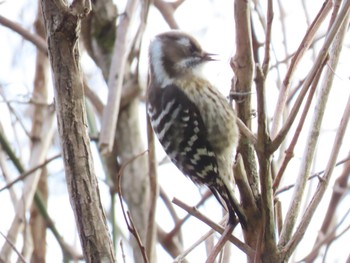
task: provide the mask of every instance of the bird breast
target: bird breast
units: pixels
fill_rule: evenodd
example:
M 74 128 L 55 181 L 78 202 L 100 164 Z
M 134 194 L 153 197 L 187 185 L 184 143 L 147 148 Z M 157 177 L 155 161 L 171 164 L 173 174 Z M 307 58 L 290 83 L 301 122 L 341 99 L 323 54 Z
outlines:
M 207 129 L 208 139 L 214 150 L 218 154 L 224 154 L 223 151 L 227 151 L 227 153 L 232 155 L 233 149 L 237 144 L 239 136 L 239 132 L 237 127 L 235 113 L 223 95 L 206 80 L 198 78 L 191 78 L 190 80 L 184 79 L 177 80 L 175 84 L 181 88 L 189 98 L 198 108 L 204 123 Z

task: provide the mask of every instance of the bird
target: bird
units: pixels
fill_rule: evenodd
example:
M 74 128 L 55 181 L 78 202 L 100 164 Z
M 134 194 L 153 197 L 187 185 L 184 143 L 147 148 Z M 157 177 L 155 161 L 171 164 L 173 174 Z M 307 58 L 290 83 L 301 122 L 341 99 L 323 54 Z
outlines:
M 206 185 L 221 204 L 229 213 L 228 223 L 235 224 L 240 221 L 242 227 L 246 227 L 246 218 L 238 201 L 234 196 L 233 159 L 233 153 L 239 139 L 239 132 L 236 121 L 236 114 L 223 94 L 208 80 L 203 72 L 203 66 L 207 63 L 216 60 L 215 55 L 204 51 L 198 41 L 190 35 L 182 31 L 172 30 L 157 35 L 151 40 L 149 48 L 149 83 L 147 93 L 147 109 L 152 128 L 166 153 L 177 168 L 197 185 Z

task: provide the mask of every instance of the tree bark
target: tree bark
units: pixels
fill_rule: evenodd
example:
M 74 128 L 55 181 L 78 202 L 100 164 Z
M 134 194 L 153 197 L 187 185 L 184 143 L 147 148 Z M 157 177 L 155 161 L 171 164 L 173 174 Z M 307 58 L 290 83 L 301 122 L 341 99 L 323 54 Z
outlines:
M 45 263 L 46 251 L 46 231 L 47 227 L 45 219 L 40 213 L 37 204 L 33 203 L 31 208 L 30 223 L 30 228 L 33 241 L 33 252 L 31 256 L 31 262 L 41 263 Z M 35 79 L 34 80 L 33 97 L 39 101 L 47 102 L 48 98 L 48 73 L 47 69 L 49 64 L 47 55 L 39 50 L 37 50 Z M 33 118 L 31 136 L 33 143 L 40 138 L 40 134 L 43 124 L 43 119 L 45 115 L 45 106 L 36 103 L 33 108 Z M 42 170 L 38 184 L 38 191 L 45 206 L 47 209 L 48 197 L 48 187 L 47 170 L 45 166 Z M 36 20 L 34 24 L 36 33 L 43 38 L 45 38 L 45 31 L 43 23 L 43 20 L 40 3 L 39 4 Z
M 79 48 L 78 41 L 81 19 L 90 12 L 91 6 L 90 1 L 73 1 L 72 5 L 68 7 L 60 0 L 52 1 L 42 1 L 42 7 L 48 41 L 49 56 L 53 75 L 57 118 L 65 169 L 68 190 L 72 207 L 74 212 L 84 257 L 87 262 L 116 262 L 111 239 L 107 228 L 105 215 L 101 203 L 96 175 L 94 169 L 88 134 L 86 127 L 87 123 L 84 102 L 83 84 L 82 75 L 79 63 Z
M 120 60 L 123 53 L 121 48 L 114 48 L 115 41 L 129 45 L 130 54 L 138 54 L 140 47 L 125 40 L 124 37 L 129 34 L 131 23 L 119 23 L 116 29 L 117 10 L 113 0 L 103 0 L 93 3 L 92 11 L 89 15 L 87 25 L 83 25 L 82 32 L 84 44 L 89 54 L 95 62 L 100 68 L 107 83 L 110 73 L 123 79 L 120 106 L 114 103 L 112 107 L 120 107 L 118 117 L 113 149 L 111 152 L 102 155 L 110 176 L 114 184 L 111 190 L 113 194 L 117 183 L 113 180 L 118 172 L 118 164 L 121 166 L 127 164 L 123 172 L 121 183 L 123 198 L 126 202 L 141 241 L 146 248 L 148 258 L 151 262 L 155 262 L 155 222 L 151 215 L 155 214 L 150 197 L 150 184 L 147 161 L 147 155 L 140 155 L 146 148 L 142 139 L 142 130 L 140 127 L 139 104 L 140 104 L 139 94 L 141 90 L 137 78 L 138 74 L 133 71 L 130 67 L 133 57 L 129 57 L 124 67 L 119 67 L 111 66 L 112 59 L 116 60 Z M 133 252 L 134 262 L 143 262 L 143 256 L 139 246 L 135 239 L 131 234 L 130 239 L 130 243 Z M 124 12 L 129 17 L 137 17 L 139 11 L 129 7 Z M 137 32 L 142 36 L 144 27 Z M 106 119 L 111 120 L 114 118 L 110 115 Z M 104 110 L 111 115 L 112 110 Z M 116 87 L 111 85 L 109 92 Z M 129 161 L 138 156 L 133 162 Z M 148 12 L 144 5 L 144 12 Z M 124 35 L 119 33 L 124 31 Z M 134 6 L 130 2 L 130 6 Z M 116 235 L 112 238 L 116 239 Z M 152 192 L 152 194 L 159 195 Z

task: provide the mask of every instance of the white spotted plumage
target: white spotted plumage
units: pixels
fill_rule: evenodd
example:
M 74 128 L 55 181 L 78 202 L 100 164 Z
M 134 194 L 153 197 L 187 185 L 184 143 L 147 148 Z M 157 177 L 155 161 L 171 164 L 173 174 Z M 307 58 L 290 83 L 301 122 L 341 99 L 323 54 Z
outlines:
M 236 213 L 244 227 L 246 219 L 234 195 L 233 186 L 232 158 L 234 149 L 238 142 L 239 135 L 234 112 L 224 96 L 203 76 L 201 69 L 206 62 L 213 60 L 210 54 L 203 51 L 197 41 L 187 34 L 177 31 L 171 31 L 156 36 L 150 45 L 149 51 L 150 65 L 150 84 L 148 92 L 148 109 L 152 126 L 164 149 L 174 163 L 180 170 L 197 184 L 206 184 L 221 203 L 223 198 L 230 215 L 230 222 L 234 222 Z

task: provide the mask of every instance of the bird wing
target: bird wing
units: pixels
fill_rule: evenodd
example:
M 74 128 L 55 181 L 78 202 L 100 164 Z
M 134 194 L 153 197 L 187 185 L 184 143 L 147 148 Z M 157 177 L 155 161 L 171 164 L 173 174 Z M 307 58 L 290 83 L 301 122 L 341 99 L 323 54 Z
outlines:
M 200 185 L 204 184 L 208 186 L 219 202 L 225 207 L 222 201 L 224 201 L 229 212 L 232 222 L 236 222 L 235 213 L 237 214 L 243 227 L 247 226 L 244 214 L 240 208 L 239 203 L 233 195 L 233 191 L 219 175 L 217 157 L 211 145 L 207 139 L 207 130 L 200 113 L 196 106 L 179 87 L 173 84 L 165 87 L 151 90 L 149 94 L 149 112 L 153 128 L 157 136 L 165 151 L 179 170 L 190 178 L 191 180 Z
M 161 89 L 161 90 L 154 99 L 154 104 L 159 108 L 155 111 L 159 113 L 151 115 L 152 125 L 158 137 L 166 152 L 173 162 L 180 170 L 197 184 L 205 184 L 209 185 L 215 182 L 218 177 L 218 165 L 216 156 L 207 138 L 207 131 L 202 118 L 198 109 L 195 105 L 180 88 L 175 85 L 169 85 Z

